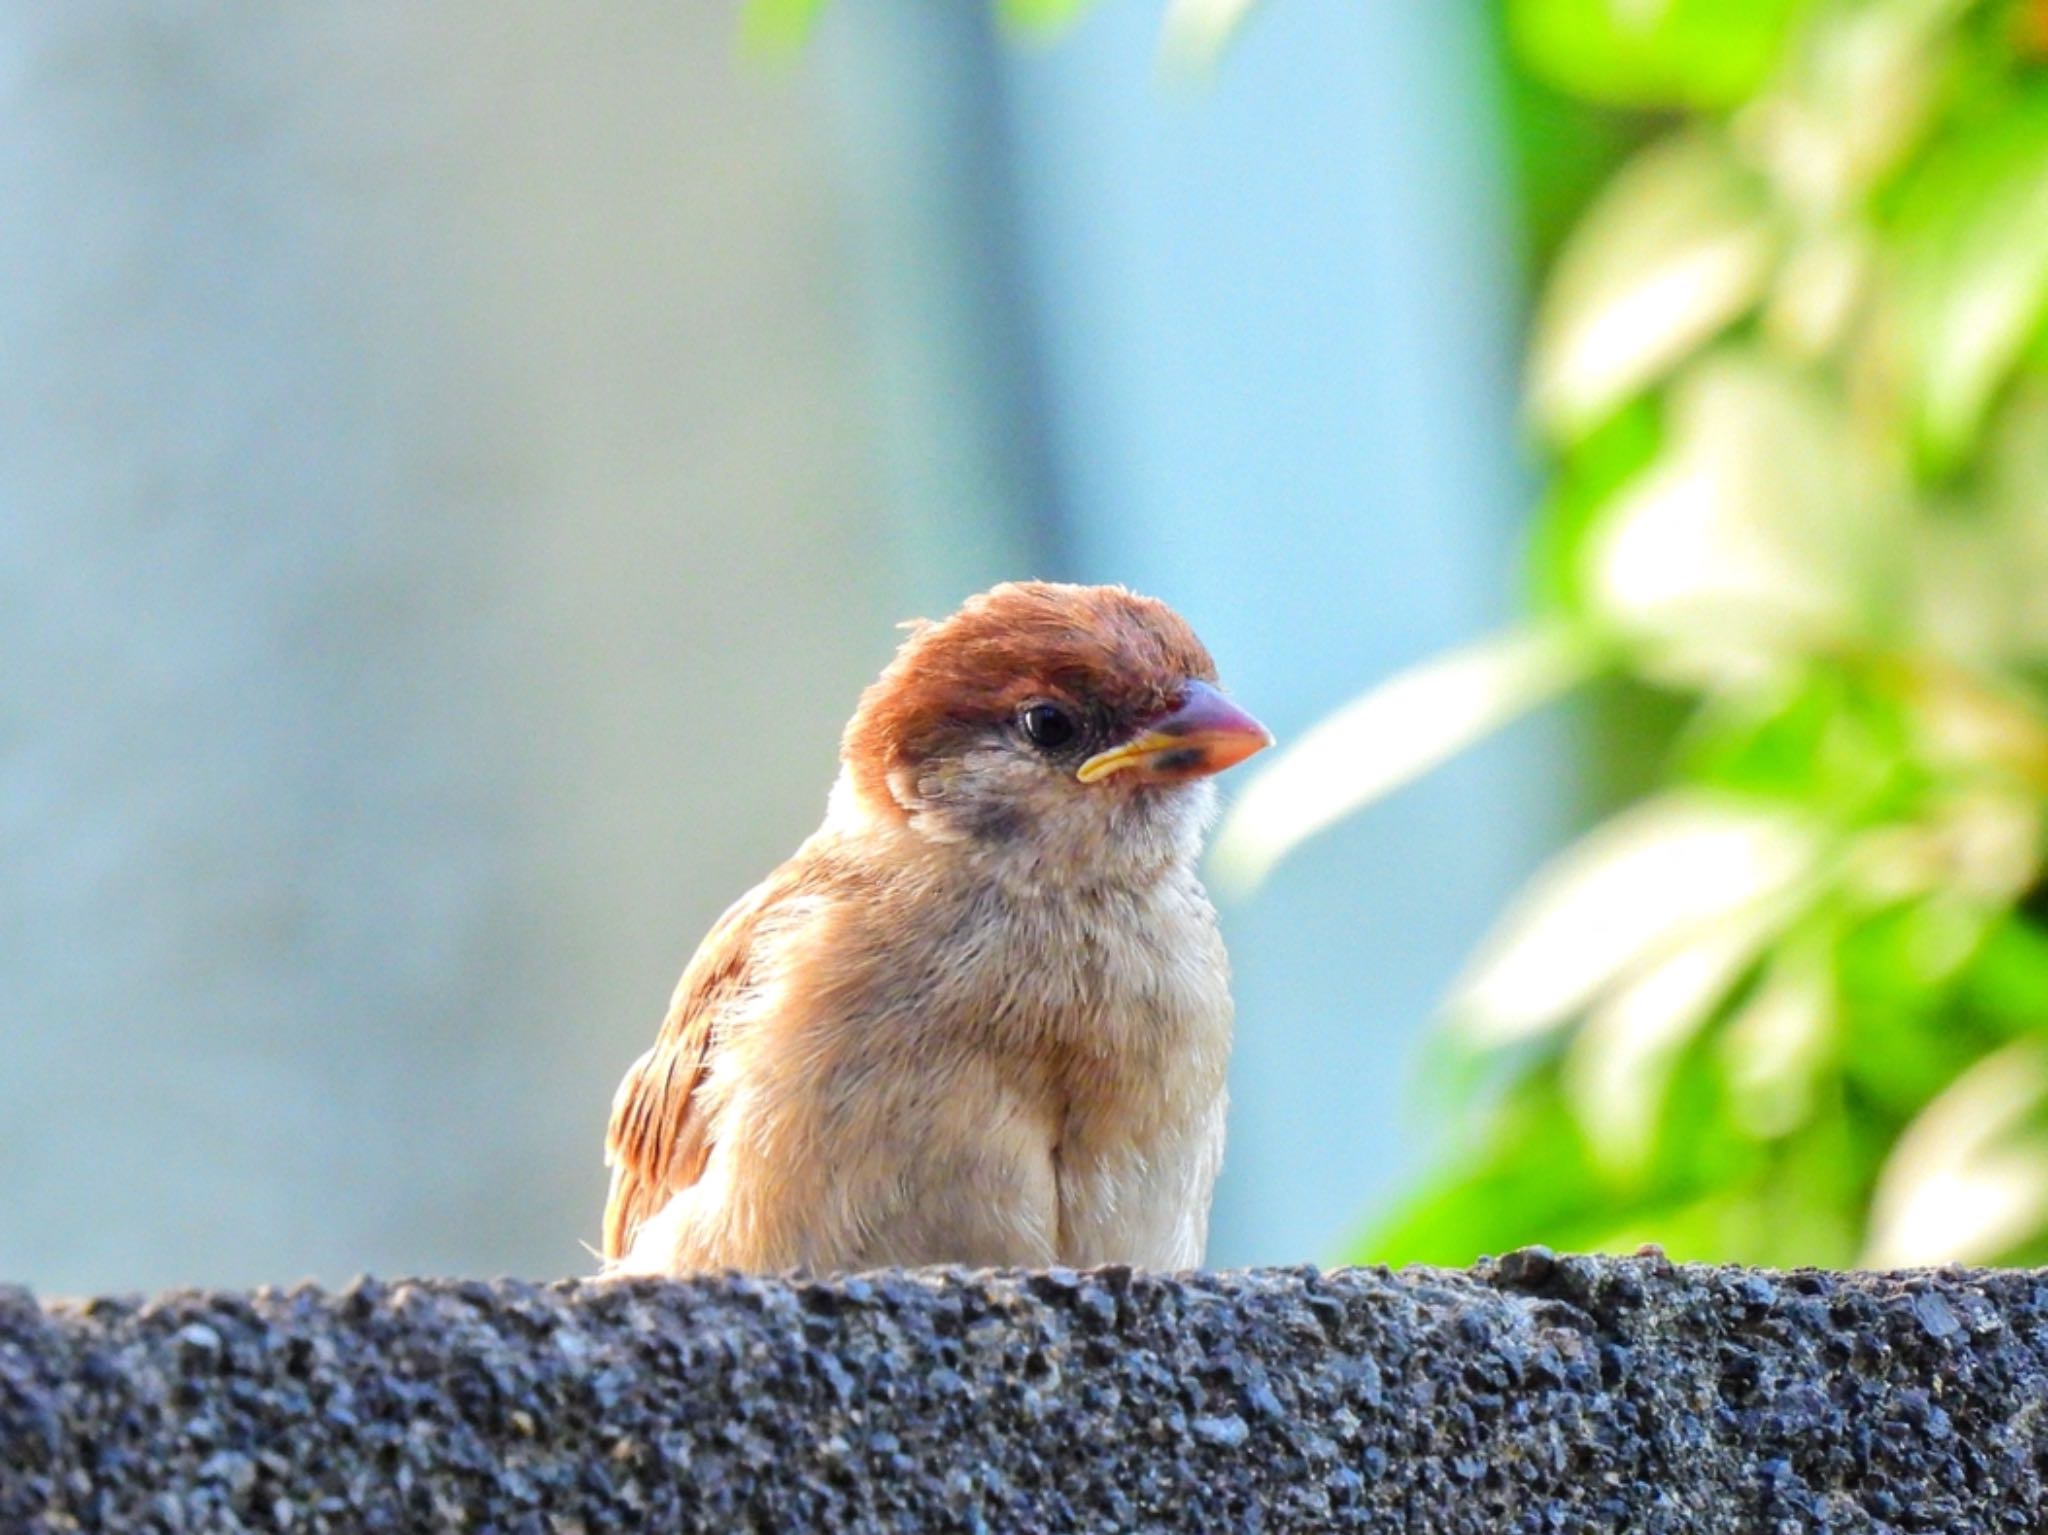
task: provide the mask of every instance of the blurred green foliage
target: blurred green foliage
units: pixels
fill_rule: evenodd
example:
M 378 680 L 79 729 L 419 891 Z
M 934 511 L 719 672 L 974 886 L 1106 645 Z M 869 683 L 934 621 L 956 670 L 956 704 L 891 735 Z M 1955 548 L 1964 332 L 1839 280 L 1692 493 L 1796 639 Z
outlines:
M 823 10 L 827 0 L 744 0 L 740 13 L 740 42 L 751 51 L 773 55 L 787 52 L 805 41 Z M 1051 36 L 1077 19 L 1093 0 L 985 0 L 1003 25 L 1018 36 Z M 1247 0 L 1230 0 L 1232 4 L 1243 5 Z
M 1651 135 L 1598 187 L 1544 272 L 1529 349 L 1528 414 L 1554 469 L 1530 544 L 1531 627 L 1398 679 L 1309 736 L 1251 787 L 1222 839 L 1224 871 L 1256 876 L 1296 840 L 1575 680 L 1616 678 L 1672 704 L 1652 787 L 1538 874 L 1476 958 L 1445 1007 L 1443 1065 L 1458 1111 L 1449 1164 L 1357 1250 L 1362 1259 L 1462 1262 L 1527 1241 L 1594 1250 L 1658 1241 L 1675 1255 L 1793 1265 L 2048 1259 L 2048 896 L 2042 866 L 2048 763 L 2048 5 L 2032 0 L 1510 0 L 1504 16 L 1516 66 L 1541 88 L 1642 114 Z M 1399 766 L 1338 782 L 1326 768 L 1378 740 Z
M 1532 73 L 1586 99 L 1632 107 L 1718 109 L 1740 105 L 1763 85 L 1777 66 L 1789 26 L 1805 5 L 1804 0 L 1660 0 L 1654 5 L 1615 0 L 1610 3 L 1585 3 L 1581 0 L 1512 0 L 1505 9 L 1515 51 Z

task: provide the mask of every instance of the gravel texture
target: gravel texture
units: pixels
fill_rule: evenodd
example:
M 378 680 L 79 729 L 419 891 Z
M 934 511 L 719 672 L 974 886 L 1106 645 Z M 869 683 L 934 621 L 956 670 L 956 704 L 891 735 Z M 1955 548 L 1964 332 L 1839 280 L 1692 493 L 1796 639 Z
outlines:
M 723 1277 L 684 1283 L 363 1282 L 336 1294 L 310 1288 L 39 1305 L 25 1292 L 0 1290 L 0 1531 L 498 1531 L 542 1535 L 693 1529 L 835 1530 L 1940 1531 L 2048 1530 L 2048 1272 L 1777 1273 L 1671 1265 L 1660 1258 L 1563 1259 L 1532 1249 L 1468 1271 L 1272 1270 L 1217 1274 L 895 1272 L 818 1282 Z

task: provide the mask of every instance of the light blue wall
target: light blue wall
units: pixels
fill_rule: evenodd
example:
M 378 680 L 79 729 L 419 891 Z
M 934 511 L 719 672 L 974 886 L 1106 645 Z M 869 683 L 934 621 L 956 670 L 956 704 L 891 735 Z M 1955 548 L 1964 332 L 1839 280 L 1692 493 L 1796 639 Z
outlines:
M 836 0 L 812 52 L 787 71 L 737 65 L 725 6 L 560 8 L 536 0 L 168 11 L 133 0 L 0 12 L 0 205 L 37 214 L 0 225 L 0 398 L 0 654 L 0 961 L 11 1047 L 0 1081 L 0 1273 L 59 1291 L 431 1271 L 573 1273 L 598 1222 L 604 1107 L 706 926 L 817 823 L 840 722 L 895 640 L 889 623 L 1018 573 L 1122 580 L 1172 598 L 1200 624 L 1236 690 L 1285 736 L 1387 670 L 1496 621 L 1525 490 L 1508 460 L 1513 282 L 1475 8 L 1272 0 L 1208 94 L 1162 93 L 1152 69 L 1159 0 L 1109 0 L 1053 52 L 1023 56 L 994 37 L 981 0 Z M 1228 920 L 1242 994 L 1237 1114 L 1214 1251 L 1220 1261 L 1330 1257 L 1348 1224 L 1412 1163 L 1418 1121 L 1401 1110 L 1405 1062 L 1430 1002 L 1553 816 L 1555 758 L 1533 737 L 1474 759 L 1313 846 Z
M 1059 46 L 1007 63 L 1011 137 L 1063 511 L 1068 572 L 1167 595 L 1197 622 L 1235 691 L 1285 738 L 1389 671 L 1500 623 L 1508 611 L 1518 527 L 1531 490 L 1512 458 L 1517 283 L 1486 41 L 1476 7 L 1277 0 L 1258 13 L 1208 90 L 1160 88 L 1155 68 L 1159 7 L 1144 0 L 1109 0 Z M 1534 858 L 1563 801 L 1553 742 L 1529 733 L 1492 747 L 1327 837 L 1288 865 L 1256 900 L 1226 912 L 1241 998 L 1232 1141 L 1211 1256 L 1220 1263 L 1329 1259 L 1364 1212 L 1415 1169 L 1431 1116 L 1411 1106 L 1411 1051 L 1433 1002 L 1490 915 Z
M 587 1273 L 603 1201 L 602 1133 L 613 1085 L 655 1033 L 676 975 L 717 913 L 791 851 L 821 816 L 845 714 L 888 653 L 903 602 L 885 540 L 842 230 L 816 81 L 753 79 L 735 64 L 727 8 L 474 0 L 314 7 L 75 0 L 0 10 L 0 774 L 0 1278 L 55 1293 L 429 1272 Z

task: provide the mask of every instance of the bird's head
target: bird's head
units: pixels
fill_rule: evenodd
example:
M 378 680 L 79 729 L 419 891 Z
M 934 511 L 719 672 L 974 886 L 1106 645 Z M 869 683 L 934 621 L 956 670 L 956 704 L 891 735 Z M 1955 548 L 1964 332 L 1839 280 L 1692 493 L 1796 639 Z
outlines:
M 997 585 L 940 622 L 916 624 L 891 664 L 865 693 L 843 740 L 844 786 L 866 813 L 891 817 L 934 841 L 972 846 L 998 858 L 1029 859 L 1037 877 L 1054 877 L 1062 868 L 1081 878 L 1111 878 L 1193 855 L 1214 803 L 1210 777 L 1271 743 L 1269 732 L 1218 690 L 1214 663 L 1192 629 L 1164 603 L 1117 588 L 1032 582 Z

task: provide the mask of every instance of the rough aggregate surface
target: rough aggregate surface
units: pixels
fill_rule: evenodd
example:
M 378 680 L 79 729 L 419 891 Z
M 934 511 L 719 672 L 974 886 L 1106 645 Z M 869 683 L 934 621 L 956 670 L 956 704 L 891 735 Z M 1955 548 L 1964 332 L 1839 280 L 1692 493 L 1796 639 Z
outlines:
M 530 1284 L 436 1280 L 40 1305 L 23 1290 L 0 1290 L 0 1532 L 468 1531 L 531 1535 L 684 1530 L 1683 1532 L 1930 1531 L 1950 1535 L 2048 1530 L 2048 1272 L 1782 1273 L 1672 1265 L 1659 1258 L 1558 1258 L 1536 1248 L 1464 1271 L 1268 1270 L 1216 1274 L 888 1272 L 842 1279 Z

